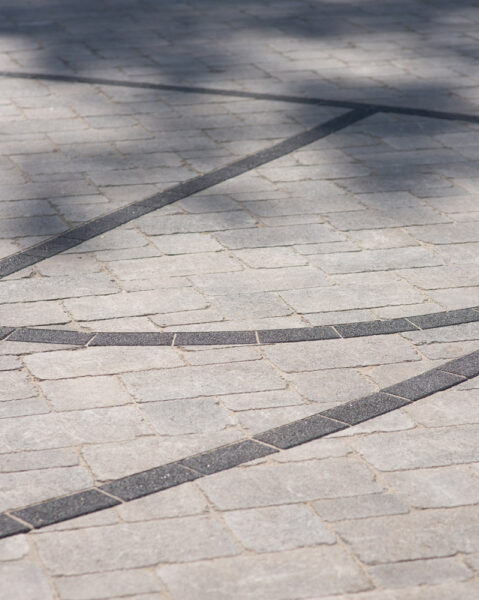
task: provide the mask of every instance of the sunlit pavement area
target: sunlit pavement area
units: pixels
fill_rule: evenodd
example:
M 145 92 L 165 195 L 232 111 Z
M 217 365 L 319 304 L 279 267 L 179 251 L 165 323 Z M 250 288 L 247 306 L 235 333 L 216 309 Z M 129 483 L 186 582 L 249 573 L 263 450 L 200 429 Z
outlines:
M 479 140 L 479 9 L 475 1 L 300 0 L 261 2 L 250 0 L 144 1 L 0 0 L 0 600 L 474 600 L 479 597 Z

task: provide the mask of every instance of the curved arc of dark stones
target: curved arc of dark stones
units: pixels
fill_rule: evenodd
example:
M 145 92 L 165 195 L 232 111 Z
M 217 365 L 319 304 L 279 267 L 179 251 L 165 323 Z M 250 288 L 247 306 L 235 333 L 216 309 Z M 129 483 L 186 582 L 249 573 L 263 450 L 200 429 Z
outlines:
M 191 346 L 240 345 L 261 345 L 277 343 L 288 343 L 392 334 L 410 331 L 418 331 L 464 324 L 479 321 L 479 306 L 462 309 L 417 315 L 408 317 L 385 320 L 363 321 L 330 325 L 295 328 L 235 331 L 173 332 L 84 332 L 69 330 L 42 328 L 14 327 L 0 327 L 0 340 L 19 342 L 61 344 L 90 347 L 107 346 L 169 346 L 180 347 Z
M 338 406 L 263 432 L 228 445 L 219 447 L 167 464 L 129 475 L 89 489 L 37 503 L 26 507 L 10 510 L 0 515 L 0 538 L 15 535 L 108 508 L 198 479 L 323 437 L 335 432 L 351 427 L 410 404 L 418 400 L 462 383 L 479 375 L 479 350 L 446 363 L 441 366 L 383 389 L 376 393 Z

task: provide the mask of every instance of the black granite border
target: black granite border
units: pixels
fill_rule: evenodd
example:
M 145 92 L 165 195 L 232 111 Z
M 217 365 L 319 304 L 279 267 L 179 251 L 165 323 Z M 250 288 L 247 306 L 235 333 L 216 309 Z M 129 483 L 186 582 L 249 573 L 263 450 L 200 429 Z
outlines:
M 479 307 L 475 307 L 386 320 L 364 321 L 331 325 L 296 328 L 232 331 L 222 331 L 146 332 L 83 332 L 56 329 L 0 327 L 0 340 L 41 343 L 62 344 L 77 346 L 171 346 L 178 347 L 208 345 L 258 345 L 299 342 L 393 334 L 410 331 L 419 331 L 457 325 L 479 321 Z
M 10 256 L 0 259 L 0 278 L 9 275 L 43 260 L 55 256 L 84 242 L 127 223 L 137 218 L 247 172 L 343 129 L 373 114 L 372 110 L 365 108 L 352 110 L 284 140 L 258 152 L 237 160 L 227 165 L 173 186 L 149 197 L 135 202 L 63 232 L 57 236 Z
M 226 89 L 197 86 L 166 84 L 140 81 L 122 80 L 76 75 L 26 72 L 0 71 L 0 77 L 19 79 L 73 83 L 105 86 L 155 90 L 160 91 L 243 98 L 299 104 L 334 107 L 348 109 L 371 110 L 375 112 L 381 112 L 450 120 L 458 120 L 475 123 L 479 123 L 479 116 L 466 113 L 460 113 L 374 103 L 328 99 L 324 98 L 259 92 L 250 92 L 243 90 Z
M 15 535 L 101 510 L 195 480 L 320 438 L 374 418 L 456 385 L 479 375 L 479 350 L 384 389 L 377 393 L 361 398 L 266 431 L 228 445 L 209 450 L 187 458 L 111 481 L 98 487 L 37 503 L 27 507 L 12 510 L 0 515 L 0 538 Z

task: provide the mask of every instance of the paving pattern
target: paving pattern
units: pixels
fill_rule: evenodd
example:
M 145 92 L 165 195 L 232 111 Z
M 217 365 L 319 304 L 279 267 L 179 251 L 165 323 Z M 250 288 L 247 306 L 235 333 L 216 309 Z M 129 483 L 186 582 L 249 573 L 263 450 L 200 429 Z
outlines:
M 0 600 L 157 600 L 222 599 L 469 600 L 478 596 L 479 407 L 479 73 L 476 65 L 479 13 L 473 2 L 264 2 L 203 0 L 199 2 L 25 2 L 0 2 L 3 35 L 0 50 L 0 172 L 0 537 Z

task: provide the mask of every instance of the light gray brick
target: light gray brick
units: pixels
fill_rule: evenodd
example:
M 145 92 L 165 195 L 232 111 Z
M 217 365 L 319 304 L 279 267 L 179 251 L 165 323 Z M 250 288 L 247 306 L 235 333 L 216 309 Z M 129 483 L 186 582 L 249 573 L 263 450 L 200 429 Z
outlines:
M 148 371 L 124 375 L 123 380 L 131 394 L 140 402 L 148 402 L 181 398 L 192 398 L 198 396 L 208 396 L 280 389 L 287 387 L 285 383 L 270 366 L 263 362 L 240 362 L 222 365 L 195 366 L 163 371 Z
M 475 552 L 479 547 L 479 530 L 474 522 L 476 510 L 473 506 L 464 508 L 423 510 L 404 515 L 388 516 L 350 521 L 336 525 L 335 529 L 361 561 L 367 564 L 377 564 L 417 559 L 436 558 L 452 555 L 458 552 Z
M 24 359 L 30 371 L 40 379 L 62 379 L 85 376 L 105 375 L 138 370 L 158 368 L 162 369 L 180 366 L 183 364 L 175 351 L 169 348 L 105 347 L 91 347 L 74 351 L 64 350 L 33 354 L 28 356 Z
M 214 299 L 214 305 L 228 320 L 253 319 L 268 317 L 284 316 L 292 313 L 292 311 L 278 296 L 272 293 L 252 293 L 248 294 L 240 294 L 224 296 L 219 296 Z
M 18 280 L 3 280 L 0 284 L 0 302 L 5 304 L 19 302 L 32 302 L 40 300 L 51 300 L 61 298 L 70 298 L 82 296 L 93 296 L 99 294 L 108 294 L 118 291 L 118 286 L 107 275 L 103 274 L 97 274 L 63 277 L 41 278 Z
M 68 379 L 49 381 L 44 381 L 39 385 L 52 405 L 57 411 L 68 411 L 119 405 L 132 402 L 131 398 L 122 387 L 117 379 L 113 377 L 81 377 L 83 378 Z
M 477 461 L 479 457 L 479 450 L 476 443 L 478 430 L 478 426 L 465 426 L 460 428 L 438 429 L 431 430 L 417 429 L 412 431 L 385 433 L 352 441 L 353 447 L 370 463 L 378 469 L 387 471 L 452 465 Z
M 198 484 L 215 506 L 222 510 L 237 509 L 309 501 L 321 498 L 336 498 L 351 494 L 368 494 L 382 491 L 381 485 L 374 481 L 374 474 L 361 462 L 344 458 L 331 458 L 318 462 L 314 461 L 269 465 L 260 465 L 249 468 L 219 473 L 200 480 Z
M 382 494 L 370 494 L 366 495 L 341 498 L 317 500 L 313 504 L 313 508 L 322 519 L 328 521 L 340 521 L 354 519 L 359 519 L 384 515 L 389 515 L 408 512 L 408 508 L 393 494 L 384 493 Z
M 15 327 L 22 326 L 50 325 L 68 323 L 70 319 L 62 308 L 59 302 L 51 301 L 41 302 L 31 302 L 24 304 L 20 302 L 12 304 L 6 304 L 0 307 L 0 322 L 6 325 Z
M 57 496 L 65 495 L 69 493 L 90 487 L 94 484 L 91 475 L 85 467 L 75 466 L 67 469 L 63 467 L 19 472 L 13 472 L 0 474 L 0 510 L 3 511 L 27 505 Z
M 0 565 L 0 575 L 3 589 L 8 591 L 10 598 L 20 597 L 24 600 L 54 600 L 54 595 L 53 590 L 47 577 L 39 565 L 29 561 L 24 561 L 11 564 Z M 5 600 L 9 597 L 5 595 Z
M 433 398 L 426 398 L 404 409 L 413 420 L 422 425 L 428 427 L 441 427 L 475 423 L 479 423 L 479 390 L 470 390 L 470 391 L 454 389 L 435 394 Z
M 15 371 L 4 371 L 0 372 L 0 400 L 1 402 L 20 399 L 30 398 L 38 395 L 37 389 L 29 379 L 26 373 L 22 371 Z
M 221 250 L 222 246 L 208 234 L 199 233 L 195 234 L 183 234 L 156 236 L 151 236 L 150 238 L 154 245 L 163 253 L 168 255 L 185 254 L 196 252 L 208 252 Z
M 377 387 L 372 384 L 369 379 L 363 376 L 355 370 L 351 369 L 346 369 L 342 370 L 338 369 L 333 378 L 329 372 L 319 371 L 305 372 L 292 375 L 288 375 L 288 379 L 300 394 L 310 400 L 320 403 L 334 403 L 338 404 L 350 401 L 377 391 Z
M 306 259 L 291 248 L 287 247 L 283 248 L 277 247 L 272 248 L 259 248 L 240 250 L 235 251 L 235 256 L 252 268 L 272 268 L 296 266 L 301 266 L 306 264 Z
M 335 537 L 307 507 L 302 505 L 287 505 L 229 512 L 225 513 L 224 518 L 227 525 L 244 546 L 248 550 L 259 552 L 275 552 L 283 550 L 291 550 L 299 547 L 310 546 L 315 546 L 319 544 L 332 544 L 336 543 Z
M 159 575 L 171 591 L 175 599 L 192 600 L 220 600 L 227 597 L 233 600 L 251 600 L 260 597 L 264 600 L 287 600 L 343 593 L 368 589 L 370 585 L 359 567 L 345 551 L 337 546 L 320 547 L 312 549 L 303 549 L 257 556 L 245 556 L 232 559 L 222 559 L 190 565 L 179 565 L 163 566 L 158 569 Z
M 215 234 L 216 239 L 227 248 L 234 249 L 264 247 L 287 246 L 312 243 L 342 241 L 343 238 L 326 225 L 318 224 L 311 224 L 309 225 L 292 225 L 285 227 L 273 227 L 250 229 L 243 229 L 236 231 L 226 231 Z
M 320 271 L 311 267 L 287 267 L 279 269 L 262 269 L 250 270 L 232 273 L 204 275 L 191 277 L 194 285 L 208 295 L 222 295 L 246 293 L 257 292 L 283 290 L 298 288 L 310 288 L 330 285 L 330 283 Z
M 398 338 L 375 336 L 364 338 L 353 338 L 346 341 L 342 339 L 324 340 L 319 343 L 313 342 L 287 343 L 274 346 L 266 346 L 264 350 L 266 357 L 281 369 L 288 372 L 305 371 L 315 371 L 319 369 L 327 369 L 357 367 L 418 360 L 420 358 L 407 342 Z
M 108 599 L 117 596 L 124 596 L 132 594 L 142 595 L 157 591 L 161 591 L 161 585 L 154 573 L 146 569 L 137 569 L 133 570 L 113 571 L 105 573 L 98 573 L 69 577 L 60 577 L 55 579 L 55 584 L 62 600 L 79 600 Z
M 203 495 L 193 483 L 187 483 L 180 486 L 173 488 L 127 503 L 121 505 L 116 509 L 123 520 L 129 522 L 145 521 L 152 520 L 176 517 L 183 517 L 202 513 L 207 511 L 208 507 L 207 503 Z
M 201 214 L 189 215 L 190 214 L 165 216 L 150 215 L 143 217 L 137 221 L 139 228 L 144 231 L 147 235 L 151 235 L 221 231 L 238 228 L 251 227 L 255 225 L 255 221 L 248 213 L 241 211 L 230 211 L 225 212 Z
M 57 467 L 64 467 L 75 466 L 79 464 L 79 460 L 78 456 L 74 451 L 67 449 L 54 449 L 50 450 L 27 452 L 17 452 L 0 455 L 0 472 L 10 472 L 46 469 Z
M 408 587 L 418 585 L 436 585 L 451 581 L 457 582 L 469 579 L 472 574 L 468 568 L 457 560 L 453 558 L 437 558 L 439 559 L 420 560 L 374 566 L 369 569 L 370 574 L 378 584 L 386 588 Z
M 54 575 L 73 575 L 150 566 L 162 562 L 193 561 L 222 556 L 230 556 L 238 553 L 238 549 L 231 536 L 215 519 L 205 516 L 188 517 L 140 523 L 130 523 L 72 531 L 45 533 L 36 537 L 35 542 L 43 562 Z M 88 551 L 79 555 L 74 549 L 80 547 L 88 547 Z
M 399 282 L 386 286 L 379 284 L 348 286 L 338 286 L 327 288 L 316 288 L 312 285 L 308 287 L 311 289 L 295 290 L 294 285 L 290 285 L 290 290 L 281 291 L 281 297 L 299 313 L 308 313 L 336 311 L 346 311 L 369 308 L 383 307 L 391 305 L 400 305 L 422 303 L 425 299 L 424 295 L 405 282 Z
M 145 404 L 142 408 L 142 412 L 160 435 L 172 435 L 198 433 L 221 430 L 233 426 L 235 422 L 227 410 L 220 406 L 217 400 L 205 398 L 199 399 L 181 399 L 164 402 L 152 402 Z
M 384 474 L 384 481 L 406 502 L 411 506 L 418 508 L 437 508 L 459 506 L 479 503 L 479 480 L 464 467 L 455 466 L 432 469 L 419 469 L 412 471 L 404 471 Z

